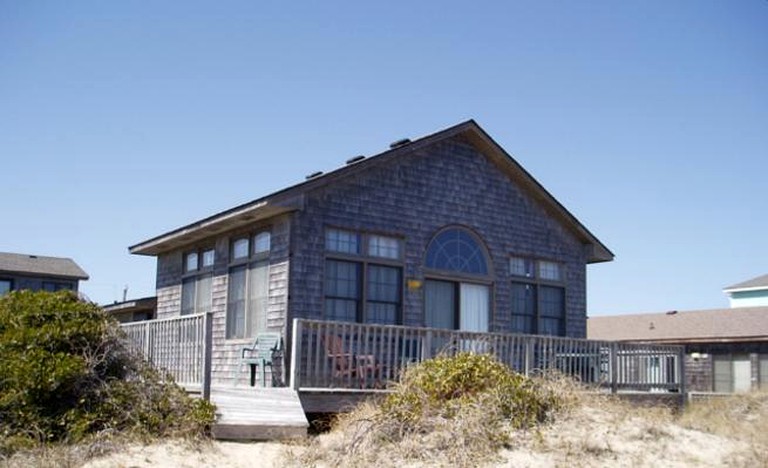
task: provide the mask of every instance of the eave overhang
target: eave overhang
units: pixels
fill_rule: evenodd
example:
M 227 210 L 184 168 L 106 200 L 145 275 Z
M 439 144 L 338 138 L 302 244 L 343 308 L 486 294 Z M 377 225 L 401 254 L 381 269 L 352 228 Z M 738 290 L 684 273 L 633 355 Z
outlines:
M 298 210 L 303 209 L 303 195 L 286 197 L 274 196 L 267 197 L 236 207 L 135 245 L 129 247 L 129 252 L 133 254 L 155 256 L 168 251 L 183 247 L 222 233 L 244 227 L 256 222 Z

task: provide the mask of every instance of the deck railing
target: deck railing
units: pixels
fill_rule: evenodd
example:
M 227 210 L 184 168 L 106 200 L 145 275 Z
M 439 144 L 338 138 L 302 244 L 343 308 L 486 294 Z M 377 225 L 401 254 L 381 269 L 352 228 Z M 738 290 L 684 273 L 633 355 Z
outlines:
M 210 392 L 211 314 L 197 314 L 171 318 L 122 324 L 122 328 L 127 337 L 127 343 L 130 349 L 142 355 L 156 367 L 169 373 L 177 383 L 188 388 L 200 388 L 204 398 L 209 398 Z
M 529 376 L 538 372 L 557 371 L 575 377 L 586 384 L 608 388 L 614 391 L 684 391 L 683 348 L 678 346 L 622 343 L 558 337 L 494 333 L 482 333 L 439 329 L 294 319 L 293 326 L 291 381 L 292 389 L 308 391 L 347 390 L 384 388 L 387 382 L 395 380 L 405 367 L 443 353 L 452 354 L 463 351 L 484 352 L 493 353 L 497 358 L 517 371 Z

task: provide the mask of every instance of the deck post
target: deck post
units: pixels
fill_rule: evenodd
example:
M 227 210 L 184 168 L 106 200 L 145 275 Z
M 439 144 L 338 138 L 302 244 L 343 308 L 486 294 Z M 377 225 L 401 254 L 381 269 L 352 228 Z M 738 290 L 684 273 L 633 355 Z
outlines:
M 535 353 L 534 344 L 534 340 L 529 337 L 525 339 L 524 364 L 524 375 L 529 377 L 535 365 L 534 360 Z
M 427 360 L 431 358 L 432 342 L 432 330 L 427 330 L 422 346 L 421 355 L 421 361 Z
M 144 353 L 144 358 L 149 362 L 151 362 L 151 358 L 150 354 L 151 348 L 150 341 L 151 343 L 150 336 L 151 329 L 150 326 L 151 321 L 147 321 L 146 325 L 145 325 L 143 349 Z
M 616 394 L 618 391 L 618 343 L 614 342 L 610 344 L 611 379 L 611 393 Z
M 686 376 L 685 361 L 686 355 L 685 348 L 684 346 L 678 351 L 679 387 L 679 391 L 681 395 L 682 406 L 684 406 L 687 400 L 686 393 L 687 389 L 686 380 Z
M 202 372 L 202 396 L 205 401 L 210 401 L 211 387 L 212 356 L 213 326 L 213 313 L 210 311 L 203 316 L 203 328 L 204 334 L 202 355 L 203 353 Z
M 299 362 L 301 350 L 302 323 L 299 319 L 293 318 L 292 340 L 291 361 L 290 373 L 291 371 L 290 386 L 293 390 L 298 391 L 299 389 L 300 379 Z

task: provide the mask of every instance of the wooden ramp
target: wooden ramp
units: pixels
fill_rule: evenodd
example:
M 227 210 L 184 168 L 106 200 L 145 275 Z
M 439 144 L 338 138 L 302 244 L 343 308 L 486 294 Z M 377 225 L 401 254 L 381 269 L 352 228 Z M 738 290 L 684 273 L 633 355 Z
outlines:
M 217 419 L 212 429 L 213 437 L 217 439 L 250 440 L 270 440 L 302 437 L 306 435 L 308 423 L 297 393 L 290 388 L 245 388 L 239 387 L 227 388 L 213 387 L 210 400 L 217 406 Z

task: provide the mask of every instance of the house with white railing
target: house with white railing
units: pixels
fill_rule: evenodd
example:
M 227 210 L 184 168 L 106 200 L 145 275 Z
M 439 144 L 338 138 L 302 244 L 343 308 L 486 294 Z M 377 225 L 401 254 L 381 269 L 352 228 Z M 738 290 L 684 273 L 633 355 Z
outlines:
M 154 256 L 157 260 L 157 321 L 126 326 L 138 346 L 159 365 L 176 370 L 185 384 L 238 389 L 260 381 L 250 373 L 265 372 L 265 387 L 290 389 L 307 412 L 338 409 L 360 393 L 382 391 L 402 367 L 446 350 L 492 351 L 520 371 L 556 367 L 588 381 L 618 387 L 627 383 L 617 369 L 630 353 L 607 343 L 586 342 L 586 266 L 613 260 L 613 253 L 477 124 L 470 120 L 422 138 L 398 140 L 378 156 L 356 156 L 334 171 L 309 174 L 303 182 L 130 246 L 132 254 Z M 267 363 L 250 361 L 256 336 L 277 333 L 282 340 Z M 635 349 L 636 353 L 674 355 L 675 348 Z M 655 388 L 676 383 L 654 381 Z M 648 388 L 650 381 L 632 381 Z

